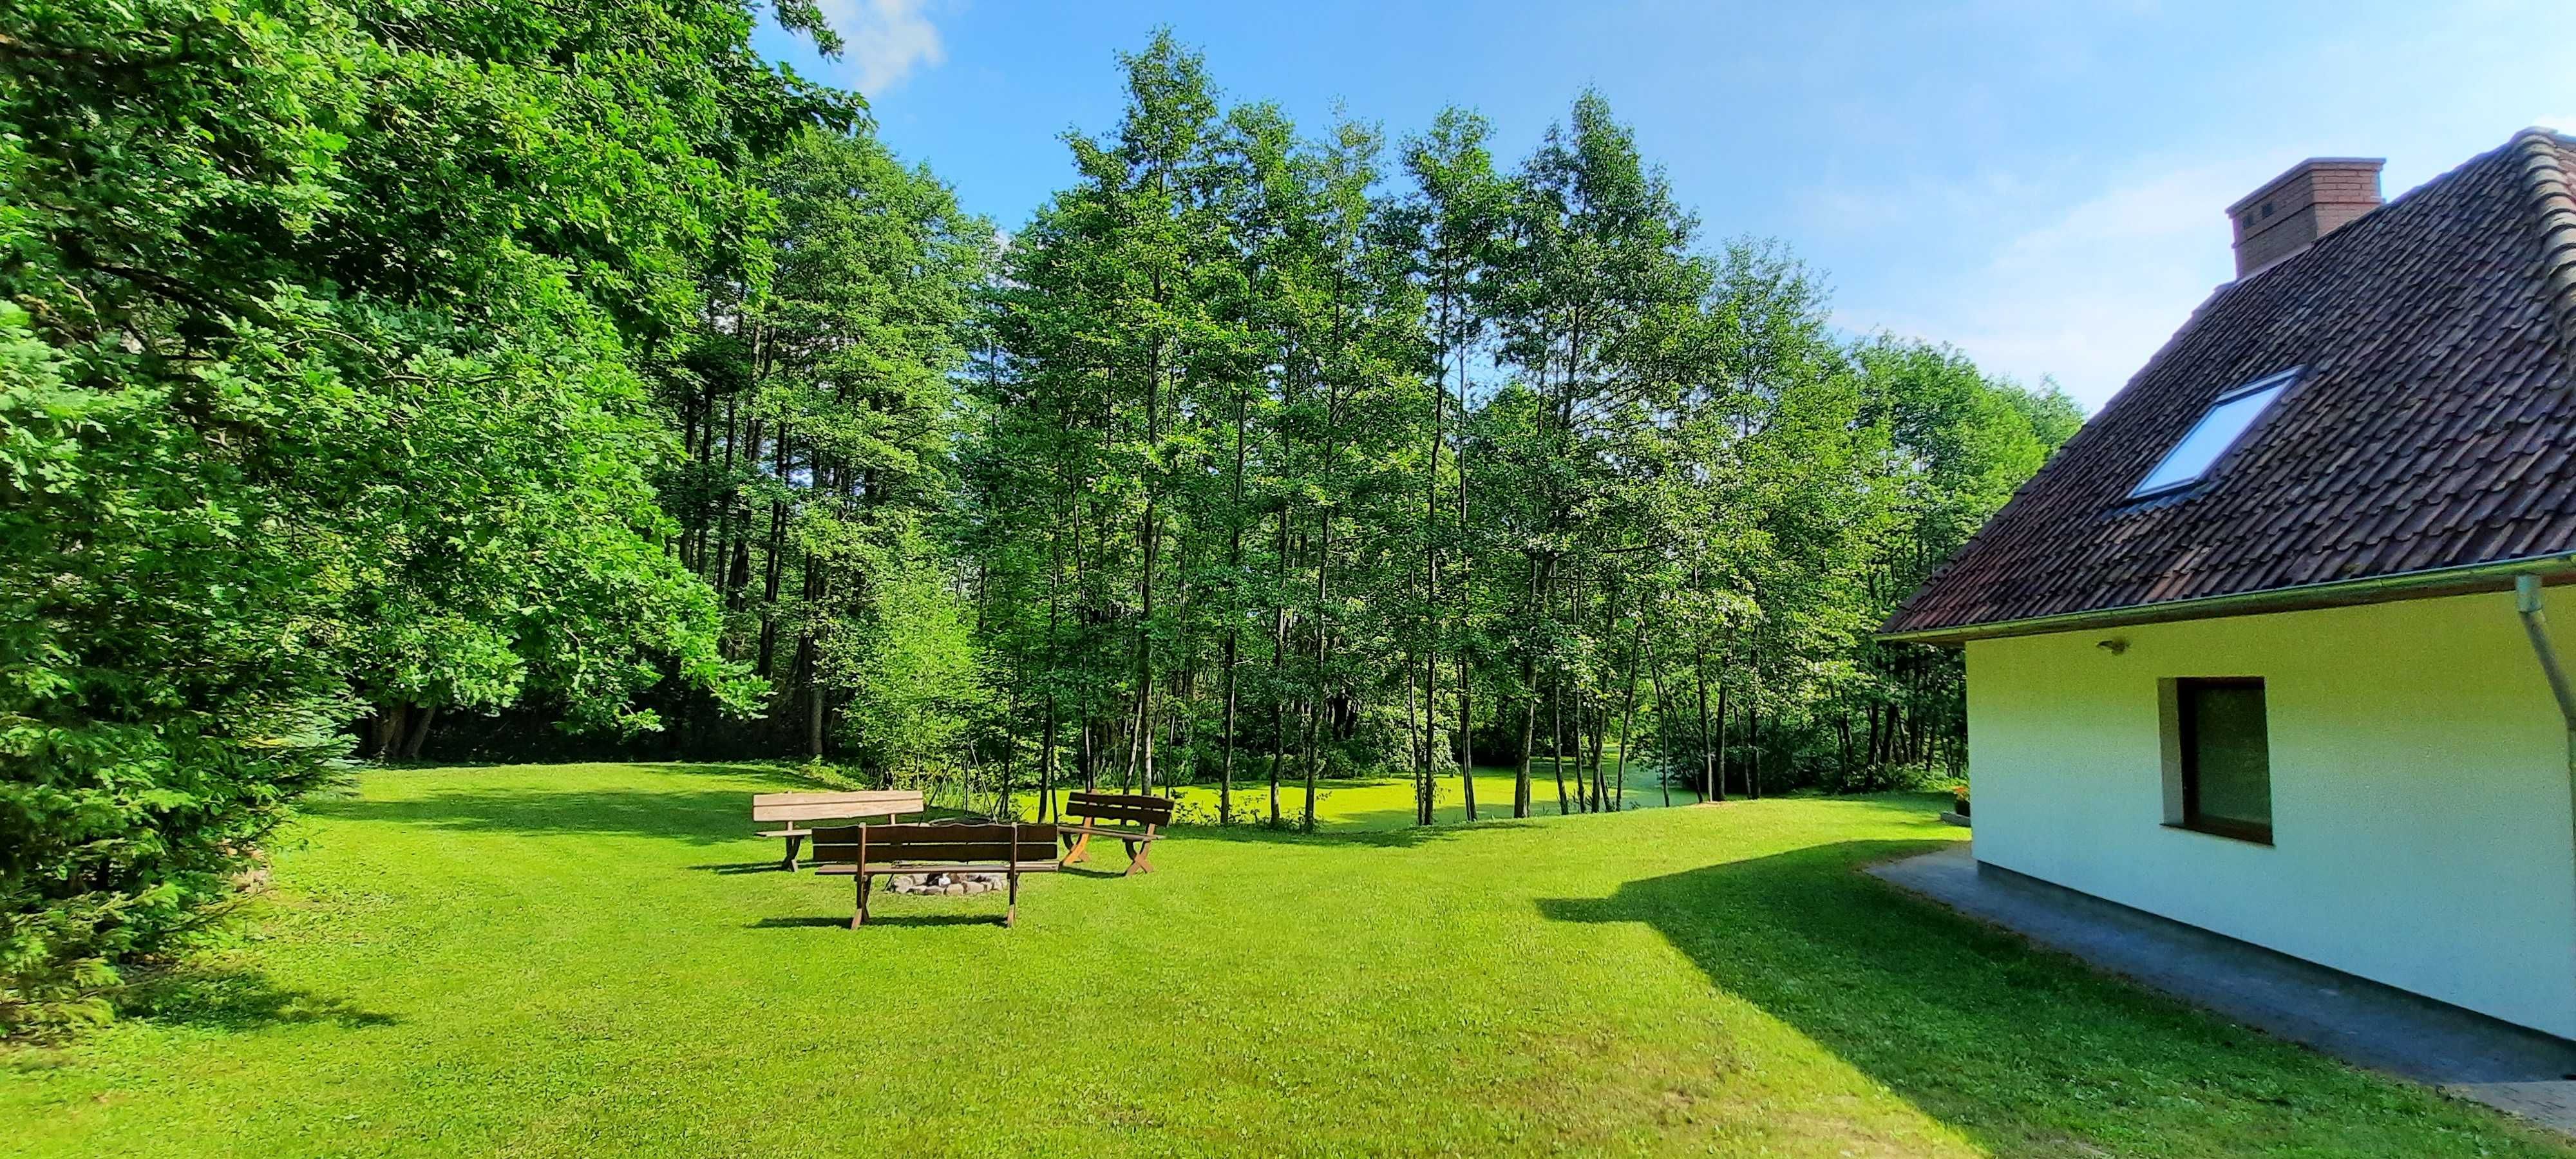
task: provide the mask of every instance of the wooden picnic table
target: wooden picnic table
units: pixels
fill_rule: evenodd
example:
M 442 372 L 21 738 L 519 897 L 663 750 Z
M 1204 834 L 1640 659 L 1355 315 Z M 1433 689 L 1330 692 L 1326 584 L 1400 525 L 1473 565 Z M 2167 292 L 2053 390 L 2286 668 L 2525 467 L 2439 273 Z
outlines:
M 758 832 L 757 836 L 783 838 L 786 842 L 782 868 L 792 872 L 797 869 L 800 846 L 814 831 L 801 823 L 828 820 L 858 820 L 881 817 L 888 819 L 924 812 L 924 795 L 916 791 L 877 790 L 871 791 L 758 793 L 752 800 L 752 821 L 778 826 Z

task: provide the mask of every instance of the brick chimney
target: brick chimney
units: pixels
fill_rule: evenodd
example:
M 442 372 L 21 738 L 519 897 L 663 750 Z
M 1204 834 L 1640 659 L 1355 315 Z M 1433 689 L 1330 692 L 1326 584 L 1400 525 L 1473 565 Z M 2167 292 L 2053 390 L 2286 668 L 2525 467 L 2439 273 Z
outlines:
M 2378 183 L 2384 159 L 2346 158 L 2312 158 L 2298 164 L 2227 209 L 2233 228 L 2237 275 L 2242 278 L 2302 250 L 2319 239 L 2382 204 Z

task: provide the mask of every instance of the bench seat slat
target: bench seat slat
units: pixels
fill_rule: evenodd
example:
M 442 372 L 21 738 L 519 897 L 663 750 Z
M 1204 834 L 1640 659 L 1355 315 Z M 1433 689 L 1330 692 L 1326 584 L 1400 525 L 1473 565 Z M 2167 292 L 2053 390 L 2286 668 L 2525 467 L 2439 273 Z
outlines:
M 902 862 L 987 862 L 1029 861 L 1053 856 L 1052 846 L 1042 847 L 1023 845 L 1016 850 L 1007 845 L 988 845 L 933 847 L 908 846 L 882 849 L 872 842 L 865 852 L 868 864 L 890 864 Z M 818 848 L 810 858 L 818 863 L 845 863 L 857 860 L 861 853 L 856 846 Z
M 1116 821 L 1156 825 L 1170 824 L 1175 804 L 1168 798 L 1150 795 L 1077 792 L 1070 794 L 1062 810 L 1067 816 L 1083 816 L 1091 822 Z
M 888 804 L 866 803 L 802 803 L 753 807 L 752 819 L 755 823 L 847 819 L 867 817 L 889 817 L 920 812 L 923 808 L 916 802 Z
M 904 790 L 867 790 L 869 791 L 789 792 L 754 794 L 753 801 L 754 806 L 800 804 L 859 804 L 898 803 L 921 800 L 924 795 L 918 791 Z
M 1013 863 L 944 863 L 932 865 L 892 865 L 872 863 L 864 867 L 849 863 L 826 864 L 815 867 L 817 875 L 852 876 L 863 871 L 872 876 L 923 876 L 939 873 L 983 873 L 992 874 L 1052 872 L 1058 868 L 1057 863 L 1051 859 Z

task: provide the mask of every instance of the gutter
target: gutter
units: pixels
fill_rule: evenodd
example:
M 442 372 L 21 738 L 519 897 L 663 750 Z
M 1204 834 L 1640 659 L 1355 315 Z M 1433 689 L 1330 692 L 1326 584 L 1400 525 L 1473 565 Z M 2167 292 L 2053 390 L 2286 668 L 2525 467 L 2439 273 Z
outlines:
M 2517 612 L 2522 621 L 2538 662 L 2560 711 L 2566 729 L 2568 777 L 2571 807 L 2571 841 L 2576 843 L 2576 689 L 2560 662 L 2549 637 L 2542 598 L 2542 584 L 2538 575 L 2526 573 L 2516 577 L 2515 586 Z
M 1973 639 L 2030 635 L 2151 623 L 2379 602 L 2425 595 L 2500 589 L 2525 577 L 2576 570 L 2576 549 L 2471 565 L 2439 568 L 2147 604 L 2118 606 L 1979 624 L 1969 624 L 1878 634 L 1876 640 L 1894 643 L 1960 644 Z

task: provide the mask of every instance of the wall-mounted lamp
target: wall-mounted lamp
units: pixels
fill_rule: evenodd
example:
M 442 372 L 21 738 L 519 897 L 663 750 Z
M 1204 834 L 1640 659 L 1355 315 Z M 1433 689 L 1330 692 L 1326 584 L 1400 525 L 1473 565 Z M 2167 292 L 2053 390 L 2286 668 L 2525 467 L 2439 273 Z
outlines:
M 2114 637 L 2098 641 L 2096 646 L 2114 655 L 2124 654 L 2129 645 L 2125 638 Z

